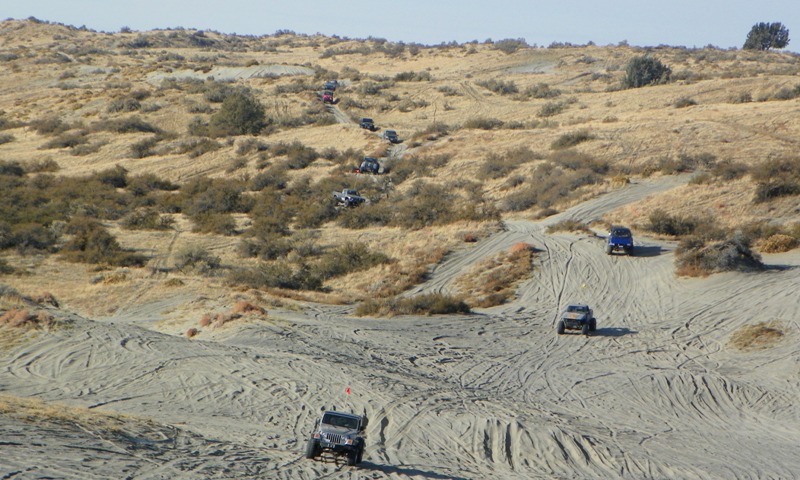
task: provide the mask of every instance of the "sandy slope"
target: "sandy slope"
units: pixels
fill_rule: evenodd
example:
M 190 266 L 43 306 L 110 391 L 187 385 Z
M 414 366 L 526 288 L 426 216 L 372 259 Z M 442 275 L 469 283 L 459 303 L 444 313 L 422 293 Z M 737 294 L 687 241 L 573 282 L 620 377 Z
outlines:
M 673 245 L 638 237 L 639 253 L 636 257 L 605 256 L 600 238 L 584 234 L 544 234 L 545 226 L 568 216 L 589 222 L 618 207 L 684 183 L 686 178 L 672 177 L 629 185 L 541 222 L 509 221 L 506 230 L 445 261 L 418 291 L 446 291 L 455 278 L 477 261 L 523 240 L 541 249 L 532 279 L 523 285 L 515 302 L 467 316 L 364 319 L 347 317 L 348 307 L 311 305 L 303 312 L 271 311 L 268 317 L 205 333 L 201 342 L 137 327 L 135 313 L 100 322 L 74 317 L 71 325 L 1 354 L 0 391 L 24 397 L 32 396 L 101 412 L 119 412 L 154 422 L 132 420 L 123 431 L 103 432 L 69 422 L 23 421 L 12 415 L 0 415 L 2 458 L 0 473 L 4 478 L 388 478 L 465 479 L 502 478 L 797 478 L 800 466 L 796 448 L 800 443 L 800 350 L 797 343 L 800 276 L 800 255 L 795 252 L 764 258 L 773 268 L 761 274 L 720 274 L 704 279 L 675 279 L 673 272 Z M 360 469 L 303 459 L 303 445 L 319 409 L 330 406 L 369 414 L 368 449 Z M 727 346 L 729 335 L 740 326 L 774 318 L 784 322 L 790 334 L 771 349 L 742 353 Z M 595 336 L 555 335 L 554 324 L 559 308 L 575 300 L 593 305 L 599 326 Z M 149 316 L 156 310 L 143 304 Z

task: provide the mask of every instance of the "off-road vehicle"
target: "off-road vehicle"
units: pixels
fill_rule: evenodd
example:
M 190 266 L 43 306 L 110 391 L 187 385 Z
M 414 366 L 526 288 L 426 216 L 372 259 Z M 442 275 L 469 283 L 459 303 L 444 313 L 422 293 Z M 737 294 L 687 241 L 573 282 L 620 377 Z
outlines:
M 373 119 L 365 117 L 361 119 L 359 124 L 360 128 L 369 130 L 375 132 L 378 128 L 375 124 Z
M 394 130 L 385 130 L 383 133 L 383 138 L 391 143 L 399 143 L 400 141 L 396 131 Z
M 365 202 L 366 200 L 364 197 L 360 196 L 357 190 L 353 189 L 344 189 L 340 192 L 333 192 L 333 196 L 337 204 L 341 206 L 354 207 L 359 205 Z
M 566 329 L 573 330 L 580 330 L 582 334 L 587 335 L 596 330 L 596 320 L 591 309 L 588 305 L 580 304 L 572 304 L 567 306 L 557 324 L 557 332 L 559 335 L 564 334 Z
M 612 226 L 607 237 L 606 248 L 606 253 L 610 255 L 614 252 L 621 250 L 628 255 L 633 255 L 634 249 L 634 244 L 631 230 L 625 227 Z
M 367 417 L 334 411 L 325 411 L 315 423 L 314 430 L 306 445 L 306 458 L 313 459 L 319 457 L 323 459 L 333 457 L 334 461 L 338 457 L 346 457 L 348 466 L 354 466 L 362 462 L 365 445 L 365 429 L 368 423 Z
M 364 157 L 364 159 L 360 165 L 356 170 L 356 173 L 362 173 L 377 174 L 381 173 L 381 166 L 379 162 L 376 158 L 370 157 Z
M 334 104 L 335 102 L 334 95 L 333 91 L 327 90 L 325 91 L 324 91 L 322 95 L 322 99 L 323 103 L 328 104 Z
M 338 86 L 339 86 L 339 82 L 336 80 L 328 80 L 324 85 L 324 90 L 326 90 L 335 91 Z

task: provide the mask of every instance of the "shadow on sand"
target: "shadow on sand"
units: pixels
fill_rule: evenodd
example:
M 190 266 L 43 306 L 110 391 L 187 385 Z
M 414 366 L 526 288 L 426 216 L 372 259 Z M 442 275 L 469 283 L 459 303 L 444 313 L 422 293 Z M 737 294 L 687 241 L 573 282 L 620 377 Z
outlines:
M 619 327 L 608 327 L 606 328 L 598 328 L 591 334 L 592 336 L 615 337 L 619 337 L 627 335 L 632 335 L 638 333 L 637 331 L 634 331 L 627 328 Z
M 659 255 L 666 251 L 665 249 L 657 245 L 652 246 L 636 246 L 634 250 L 634 257 L 654 257 Z
M 364 461 L 359 464 L 359 469 L 379 471 L 388 474 L 396 474 L 409 477 L 418 477 L 424 479 L 447 480 L 468 480 L 468 477 L 460 477 L 423 470 L 411 467 L 400 467 L 385 465 L 381 465 L 365 461 Z

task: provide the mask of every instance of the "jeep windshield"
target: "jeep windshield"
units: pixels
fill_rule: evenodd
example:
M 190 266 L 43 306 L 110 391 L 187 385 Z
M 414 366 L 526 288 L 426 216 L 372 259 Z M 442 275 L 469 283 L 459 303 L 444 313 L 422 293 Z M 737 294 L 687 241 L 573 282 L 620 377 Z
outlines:
M 348 417 L 332 414 L 326 414 L 323 416 L 322 423 L 324 424 L 351 429 L 358 429 L 358 419 L 354 418 Z
M 588 307 L 586 306 L 575 305 L 571 305 L 569 306 L 568 306 L 566 311 L 568 312 L 587 313 L 588 311 Z
M 612 230 L 612 236 L 617 237 L 623 238 L 627 238 L 631 237 L 631 233 L 629 229 L 625 228 L 619 228 Z

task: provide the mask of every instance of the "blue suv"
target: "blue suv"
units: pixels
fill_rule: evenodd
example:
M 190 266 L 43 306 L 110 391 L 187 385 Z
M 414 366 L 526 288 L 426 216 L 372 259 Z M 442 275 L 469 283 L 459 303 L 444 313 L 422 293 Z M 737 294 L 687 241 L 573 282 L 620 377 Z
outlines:
M 634 243 L 631 231 L 627 227 L 612 226 L 609 234 L 607 238 L 606 249 L 606 253 L 609 255 L 616 251 L 622 251 L 628 255 L 633 255 L 634 251 Z

